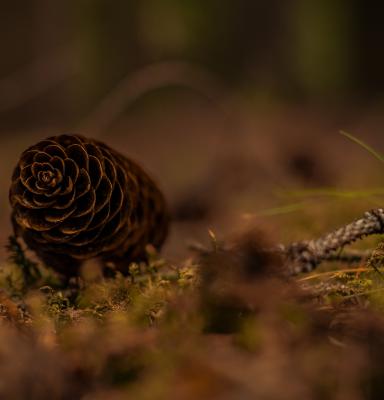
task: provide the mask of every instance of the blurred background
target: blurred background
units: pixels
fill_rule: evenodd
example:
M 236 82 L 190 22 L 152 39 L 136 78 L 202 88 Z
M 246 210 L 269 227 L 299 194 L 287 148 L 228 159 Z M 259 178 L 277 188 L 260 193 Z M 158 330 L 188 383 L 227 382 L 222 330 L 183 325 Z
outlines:
M 379 151 L 384 148 L 384 102 L 383 3 L 377 0 L 366 3 L 355 0 L 290 1 L 264 0 L 68 0 L 64 2 L 48 0 L 31 0 L 20 2 L 5 2 L 0 13 L 0 166 L 2 173 L 0 220 L 7 226 L 1 231 L 0 240 L 4 241 L 11 231 L 7 195 L 11 172 L 20 154 L 26 147 L 47 136 L 68 132 L 79 133 L 102 140 L 140 162 L 157 180 L 165 192 L 176 220 L 165 254 L 175 260 L 186 255 L 186 243 L 190 240 L 207 241 L 209 227 L 221 238 L 249 224 L 267 226 L 277 240 L 287 241 L 302 237 L 302 231 L 310 226 L 314 234 L 355 216 L 363 209 L 381 204 L 376 190 L 364 196 L 359 191 L 380 187 L 382 180 L 380 166 L 373 158 L 337 132 L 345 130 L 368 142 Z M 298 223 L 295 229 L 288 223 L 293 215 Z

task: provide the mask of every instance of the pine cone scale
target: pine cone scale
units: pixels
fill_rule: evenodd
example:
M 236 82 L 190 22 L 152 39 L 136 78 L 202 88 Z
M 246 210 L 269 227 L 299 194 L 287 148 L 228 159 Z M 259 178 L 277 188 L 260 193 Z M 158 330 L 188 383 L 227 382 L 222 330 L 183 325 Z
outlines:
M 71 178 L 72 182 L 76 183 L 77 180 L 79 175 L 79 168 L 74 161 L 68 158 L 65 158 L 64 161 L 64 175 L 68 177 L 69 178 Z
M 31 165 L 28 165 L 21 168 L 20 172 L 20 176 L 21 182 L 22 182 L 24 186 L 26 186 L 27 180 L 31 178 Z
M 89 231 L 94 230 L 100 227 L 100 226 L 104 226 L 108 219 L 109 219 L 110 211 L 110 205 L 107 203 L 105 203 L 105 206 L 98 211 L 96 211 L 96 205 L 95 208 L 95 214 L 93 219 L 89 227 L 88 228 Z
M 81 217 L 92 212 L 94 212 L 94 208 L 96 203 L 96 194 L 94 189 L 91 189 L 85 194 L 79 198 L 77 203 L 76 206 L 75 212 L 72 217 Z
M 76 197 L 80 197 L 89 191 L 91 187 L 91 181 L 88 173 L 84 168 L 80 168 L 79 175 L 76 182 L 75 181 L 75 185 Z M 69 190 L 72 191 L 72 188 Z
M 72 159 L 79 168 L 88 171 L 89 167 L 89 160 L 88 155 L 83 147 L 78 144 L 74 144 L 70 146 L 69 146 L 67 150 L 66 149 L 66 154 L 68 158 Z
M 94 156 L 89 156 L 89 168 L 88 170 L 91 182 L 92 188 L 93 186 L 96 190 L 97 189 L 100 183 L 102 178 L 103 170 L 102 166 L 99 160 Z
M 64 221 L 71 216 L 73 216 L 76 211 L 76 207 L 74 205 L 72 208 L 68 209 L 69 208 L 62 210 L 59 211 L 54 209 L 50 210 L 47 210 L 45 213 L 44 218 L 47 222 L 60 223 Z
M 50 164 L 59 171 L 62 175 L 63 177 L 65 174 L 65 166 L 64 159 L 57 156 L 53 156 L 49 161 Z
M 52 206 L 52 208 L 60 210 L 65 209 L 71 206 L 74 202 L 76 198 L 76 193 L 77 192 L 73 191 L 66 194 L 62 194 L 56 199 L 52 201 L 52 200 L 45 206 L 49 207 Z M 36 199 L 35 197 L 35 201 L 36 203 Z
M 86 230 L 90 224 L 93 218 L 93 212 L 90 212 L 92 213 L 79 217 L 75 217 L 68 220 L 61 224 L 60 225 L 59 229 L 62 233 L 70 235 L 79 233 Z
M 51 144 L 53 145 L 48 145 L 48 146 L 44 148 L 44 152 L 40 153 L 42 154 L 45 153 L 52 157 L 55 156 L 62 158 L 64 158 L 67 156 L 66 152 L 62 147 L 57 145 L 58 144 Z
M 34 154 L 34 155 L 32 159 L 32 164 L 37 163 L 49 163 L 53 156 L 47 153 L 46 152 L 38 151 Z M 59 158 L 58 156 L 54 156 L 55 157 Z

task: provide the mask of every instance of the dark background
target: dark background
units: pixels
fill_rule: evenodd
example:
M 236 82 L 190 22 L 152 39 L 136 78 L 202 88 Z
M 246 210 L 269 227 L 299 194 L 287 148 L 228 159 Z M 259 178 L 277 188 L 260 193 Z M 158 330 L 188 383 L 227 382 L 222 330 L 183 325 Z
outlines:
M 218 230 L 224 235 L 250 218 L 261 210 L 297 202 L 290 199 L 276 200 L 275 193 L 296 188 L 311 187 L 361 187 L 381 183 L 380 170 L 372 159 L 337 133 L 342 128 L 369 142 L 379 150 L 383 148 L 384 52 L 383 3 L 378 1 L 336 0 L 267 0 L 112 0 L 31 0 L 27 1 L 3 2 L 0 17 L 0 117 L 2 188 L 1 192 L 1 218 L 7 224 L 1 238 L 9 234 L 7 193 L 11 171 L 23 149 L 46 136 L 67 132 L 77 132 L 103 140 L 141 162 L 159 181 L 181 222 L 176 223 L 168 249 L 172 256 L 184 254 L 185 243 L 189 238 L 205 239 L 207 226 Z

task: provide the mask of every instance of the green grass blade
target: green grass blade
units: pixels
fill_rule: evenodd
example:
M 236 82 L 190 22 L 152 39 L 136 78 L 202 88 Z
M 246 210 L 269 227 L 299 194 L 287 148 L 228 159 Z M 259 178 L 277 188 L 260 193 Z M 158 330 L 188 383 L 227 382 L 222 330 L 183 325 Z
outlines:
M 345 198 L 349 198 L 353 199 L 358 198 L 366 198 L 384 195 L 384 188 L 377 188 L 361 190 L 347 190 L 332 188 L 321 188 L 319 189 L 311 189 L 291 190 L 287 190 L 283 192 L 278 193 L 278 195 L 292 197 L 306 198 L 311 197 L 326 197 Z
M 344 131 L 340 131 L 340 134 L 347 138 L 353 142 L 357 144 L 363 148 L 367 151 L 373 156 L 377 159 L 382 162 L 384 162 L 384 157 L 377 152 L 371 147 L 367 144 L 362 141 L 351 134 Z
M 274 216 L 292 213 L 294 212 L 303 210 L 307 204 L 308 203 L 299 202 L 301 203 L 297 203 L 280 206 L 261 210 L 257 212 L 253 213 L 247 213 L 243 214 L 243 218 L 247 219 L 251 218 L 260 217 L 265 217 Z

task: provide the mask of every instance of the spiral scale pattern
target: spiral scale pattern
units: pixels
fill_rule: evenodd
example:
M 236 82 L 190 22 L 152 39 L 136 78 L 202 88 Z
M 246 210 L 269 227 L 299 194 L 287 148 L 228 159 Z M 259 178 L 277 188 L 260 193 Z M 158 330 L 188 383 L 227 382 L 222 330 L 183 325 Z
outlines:
M 49 266 L 66 275 L 76 275 L 82 262 L 93 257 L 100 257 L 105 261 L 113 261 L 117 267 L 125 273 L 130 262 L 144 259 L 146 245 L 151 244 L 159 250 L 167 235 L 169 219 L 163 195 L 151 178 L 146 174 L 140 166 L 103 143 L 77 135 L 61 135 L 47 138 L 32 146 L 23 152 L 13 174 L 9 197 L 12 208 L 12 220 L 16 236 L 21 236 L 29 247 Z

